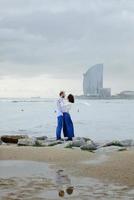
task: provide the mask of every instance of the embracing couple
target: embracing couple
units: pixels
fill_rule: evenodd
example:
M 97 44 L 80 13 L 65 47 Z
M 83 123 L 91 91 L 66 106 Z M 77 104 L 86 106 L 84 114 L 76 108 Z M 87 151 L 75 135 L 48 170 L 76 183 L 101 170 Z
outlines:
M 67 99 L 65 99 L 65 92 L 63 91 L 61 91 L 59 95 L 59 99 L 57 101 L 57 122 L 56 135 L 57 140 L 61 140 L 61 132 L 63 128 L 63 134 L 66 139 L 67 137 L 67 140 L 72 140 L 72 139 L 74 136 L 74 128 L 72 120 L 70 115 L 69 112 L 73 103 L 74 103 L 74 96 L 71 94 L 70 93 L 67 97 Z

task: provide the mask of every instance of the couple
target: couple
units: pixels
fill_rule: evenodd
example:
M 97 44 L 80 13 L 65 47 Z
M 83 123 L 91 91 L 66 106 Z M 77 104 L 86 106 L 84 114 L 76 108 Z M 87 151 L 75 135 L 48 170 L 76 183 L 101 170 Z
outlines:
M 69 113 L 70 110 L 72 105 L 74 102 L 74 96 L 71 94 L 68 95 L 67 100 L 65 100 L 65 92 L 63 91 L 61 91 L 59 95 L 60 96 L 58 100 L 57 101 L 57 123 L 58 121 L 56 132 L 56 136 L 57 140 L 61 140 L 61 132 L 63 128 L 63 133 L 64 137 L 65 137 L 69 138 L 66 140 L 72 140 L 72 139 L 74 136 L 74 128 L 73 123 L 71 119 L 71 117 Z

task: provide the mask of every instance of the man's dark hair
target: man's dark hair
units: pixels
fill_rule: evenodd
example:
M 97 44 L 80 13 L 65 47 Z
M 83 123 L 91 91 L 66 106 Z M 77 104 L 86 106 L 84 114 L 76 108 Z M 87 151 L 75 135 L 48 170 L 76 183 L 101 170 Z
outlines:
M 75 102 L 74 97 L 72 94 L 69 94 L 67 98 L 69 99 L 67 100 L 71 103 L 74 103 Z
M 63 95 L 64 93 L 64 91 L 61 91 L 59 94 L 59 96 Z
M 65 193 L 64 190 L 60 190 L 59 193 L 59 197 L 64 197 Z

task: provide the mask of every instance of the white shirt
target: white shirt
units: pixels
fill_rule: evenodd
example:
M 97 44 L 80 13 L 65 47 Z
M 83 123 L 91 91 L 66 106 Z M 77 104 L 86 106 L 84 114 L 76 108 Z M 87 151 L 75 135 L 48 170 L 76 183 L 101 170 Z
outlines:
M 63 112 L 64 102 L 64 98 L 60 97 L 57 101 L 57 117 L 62 116 L 63 116 Z
M 67 101 L 63 103 L 65 104 L 62 105 L 62 112 L 67 112 L 68 114 L 71 109 L 72 105 L 73 104 Z

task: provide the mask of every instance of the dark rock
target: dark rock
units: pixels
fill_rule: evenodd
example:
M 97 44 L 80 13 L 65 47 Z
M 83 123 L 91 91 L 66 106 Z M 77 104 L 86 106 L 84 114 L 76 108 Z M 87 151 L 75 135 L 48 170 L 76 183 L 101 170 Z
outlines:
M 121 145 L 120 141 L 113 141 L 108 143 L 107 143 L 102 146 L 103 147 L 116 146 L 122 147 L 122 143 Z
M 91 140 L 90 138 L 82 137 L 75 137 L 74 136 L 73 141 L 81 141 L 82 140 L 86 142 L 88 141 L 92 141 Z
M 72 147 L 80 147 L 85 144 L 86 144 L 85 140 L 82 138 L 79 140 L 73 140 L 72 143 Z
M 80 150 L 93 151 L 97 149 L 97 148 L 94 142 L 90 141 L 88 141 L 88 142 L 80 147 L 82 149 Z
M 82 147 L 80 148 L 83 150 L 90 150 L 88 149 L 96 150 L 97 149 L 97 145 L 92 141 L 89 139 L 81 137 L 76 137 L 78 138 L 73 138 L 73 141 L 71 141 L 65 144 L 65 148 Z
M 63 142 L 59 140 L 51 141 L 50 141 L 36 140 L 35 142 L 35 146 L 41 147 L 45 147 L 54 146 L 60 144 L 64 143 Z
M 127 151 L 127 148 L 123 147 L 125 148 L 119 148 L 118 151 Z
M 65 148 L 72 148 L 73 147 L 73 143 L 74 142 L 70 141 L 66 143 L 64 147 Z
M 124 147 L 129 147 L 134 146 L 134 140 L 128 139 L 126 140 L 124 140 L 120 141 L 120 144 Z
M 108 153 L 120 151 L 118 150 L 124 147 L 116 146 L 108 146 L 106 147 L 101 147 L 97 148 L 96 152 L 103 153 Z
M 24 139 L 19 139 L 17 144 L 19 145 L 17 146 L 34 146 L 36 142 L 36 139 L 30 138 L 26 138 Z
M 2 142 L 0 137 L 0 145 L 2 145 Z
M 5 135 L 1 137 L 1 141 L 5 143 L 17 144 L 19 139 L 29 138 L 27 137 L 29 136 L 23 135 Z
M 65 148 L 69 148 L 78 147 L 84 146 L 82 145 L 86 144 L 86 142 L 83 138 L 77 137 L 78 138 L 73 138 L 73 141 L 68 142 L 65 144 Z
M 49 142 L 58 142 L 56 141 L 64 142 L 64 140 L 62 139 L 60 140 L 56 140 L 56 138 L 48 138 L 44 141 Z
M 64 143 L 62 142 L 64 141 L 57 140 L 53 138 L 46 139 L 46 137 L 42 138 L 44 137 L 38 137 L 38 140 L 37 138 L 33 138 L 21 139 L 18 141 L 18 146 L 30 146 L 43 147 L 54 146 L 60 144 Z
M 84 137 L 82 138 L 86 141 L 84 142 L 91 141 L 91 139 L 90 138 L 86 138 Z
M 105 144 L 101 147 L 117 146 L 122 147 L 129 147 L 134 146 L 134 140 L 128 139 L 129 140 L 115 141 L 113 141 Z
M 53 146 L 64 143 L 61 141 L 54 141 L 56 142 L 51 142 L 47 143 L 47 146 Z
M 39 136 L 41 137 L 36 137 L 37 140 L 47 140 L 49 138 L 46 136 Z

